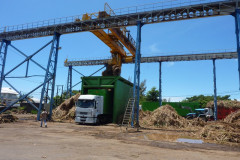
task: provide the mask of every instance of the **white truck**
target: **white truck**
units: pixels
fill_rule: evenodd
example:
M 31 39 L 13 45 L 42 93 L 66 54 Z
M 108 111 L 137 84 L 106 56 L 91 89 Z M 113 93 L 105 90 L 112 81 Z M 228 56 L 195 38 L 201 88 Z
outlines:
M 76 103 L 75 121 L 76 123 L 80 123 L 84 124 L 85 123 L 90 124 L 94 124 L 103 122 L 105 117 L 104 118 L 103 107 L 103 96 L 91 95 L 80 95 L 77 102 Z

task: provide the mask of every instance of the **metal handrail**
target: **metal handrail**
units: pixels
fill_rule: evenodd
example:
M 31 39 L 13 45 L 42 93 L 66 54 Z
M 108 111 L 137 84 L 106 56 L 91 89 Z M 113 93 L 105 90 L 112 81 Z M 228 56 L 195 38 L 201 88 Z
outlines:
M 182 54 L 186 55 L 201 54 L 218 53 L 224 53 L 233 52 L 237 52 L 236 49 L 232 48 L 230 49 L 222 49 L 208 50 L 192 51 L 187 51 L 171 52 L 164 52 L 152 54 L 142 54 L 142 57 L 149 56 L 167 56 L 180 55 L 184 55 Z
M 145 11 L 150 11 L 159 10 L 163 9 L 180 7 L 185 6 L 189 6 L 197 4 L 214 3 L 219 2 L 235 2 L 238 0 L 224 0 L 226 1 L 220 0 L 169 0 L 171 1 L 166 1 L 155 3 L 142 5 L 130 7 L 116 9 L 110 11 L 112 12 L 111 16 L 117 16 L 126 14 L 137 13 Z M 74 23 L 78 22 L 82 20 L 83 14 L 79 15 L 52 19 L 40 21 L 29 23 L 24 24 L 7 26 L 3 27 L 0 28 L 0 33 L 16 31 L 21 30 L 26 30 L 36 28 L 52 26 L 61 24 L 70 23 Z M 99 17 L 95 15 L 90 18 L 92 19 L 96 19 Z

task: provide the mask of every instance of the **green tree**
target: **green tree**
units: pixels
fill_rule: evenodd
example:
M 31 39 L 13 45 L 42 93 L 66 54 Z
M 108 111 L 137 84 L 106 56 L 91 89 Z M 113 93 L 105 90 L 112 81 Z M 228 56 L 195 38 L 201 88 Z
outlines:
M 75 95 L 81 92 L 80 90 L 74 90 L 73 89 L 72 94 Z
M 183 102 L 196 102 L 201 103 L 199 104 L 203 107 L 206 107 L 206 105 L 209 101 L 213 101 L 214 100 L 214 96 L 209 96 L 199 95 L 197 96 L 189 97 L 182 101 Z M 230 100 L 230 95 L 227 95 L 223 96 L 217 96 L 217 99 L 220 100 Z
M 147 87 L 146 86 L 146 80 L 143 80 L 140 84 L 140 101 L 144 101 L 145 99 L 145 92 Z
M 59 106 L 61 103 L 65 101 L 66 97 L 66 92 L 65 92 L 61 95 L 63 96 L 59 95 L 54 97 L 54 104 L 55 106 Z M 72 96 L 76 95 L 76 94 L 80 93 L 80 90 L 72 90 Z
M 158 101 L 159 93 L 159 91 L 155 88 L 157 87 L 152 87 L 151 90 L 148 91 L 146 95 L 146 100 L 149 101 L 154 101 L 152 102 L 156 101 L 154 102 Z
M 66 97 L 56 96 L 54 98 L 54 106 L 56 106 L 56 107 L 60 105 L 65 99 L 64 98 Z
M 81 90 L 72 90 L 72 96 L 73 96 L 81 92 Z M 67 91 L 63 92 L 63 96 L 65 99 L 66 95 L 66 92 Z M 68 98 L 69 98 L 69 97 L 68 96 Z

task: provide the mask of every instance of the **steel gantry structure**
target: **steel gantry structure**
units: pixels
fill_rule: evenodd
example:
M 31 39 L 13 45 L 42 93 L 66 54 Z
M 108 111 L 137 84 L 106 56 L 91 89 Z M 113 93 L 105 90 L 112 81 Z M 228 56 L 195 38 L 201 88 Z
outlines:
M 80 72 L 74 68 L 72 67 L 74 66 L 70 65 L 68 67 L 68 71 L 67 84 L 66 97 L 64 98 L 68 98 L 72 96 L 72 89 L 78 85 L 82 83 L 82 81 L 80 81 L 73 85 L 72 82 L 73 84 L 72 79 L 73 71 L 74 71 L 80 75 L 84 77 L 86 76 L 84 75 Z M 107 64 L 108 63 L 104 64 L 104 66 L 102 67 L 93 73 L 88 76 L 89 77 L 90 77 L 102 70 L 104 67 L 105 69 L 105 65 Z M 64 62 L 67 63 L 67 61 Z
M 172 62 L 189 61 L 210 60 L 214 61 L 213 62 L 213 67 L 214 97 L 214 105 L 217 106 L 217 101 L 216 80 L 216 71 L 215 60 L 228 59 L 235 59 L 239 58 L 237 52 L 236 52 L 224 50 L 217 52 L 196 54 L 189 54 L 175 55 L 159 56 L 143 57 L 139 57 L 140 61 L 139 64 L 142 63 L 159 63 L 159 104 L 161 107 L 162 103 L 162 62 Z M 63 66 L 71 68 L 74 66 L 88 66 L 99 65 L 103 65 L 107 64 L 110 59 L 100 59 L 96 60 L 92 60 L 72 61 L 65 61 Z M 217 114 L 217 108 L 215 108 L 214 116 L 216 120 Z M 136 63 L 136 61 L 134 62 L 126 62 L 123 64 L 132 64 Z M 139 98 L 137 93 L 133 91 L 135 98 Z M 134 83 L 134 84 L 138 84 L 135 81 L 138 79 L 134 77 Z M 134 119 L 134 117 L 131 118 Z M 138 116 L 138 111 L 137 114 Z
M 223 51 L 209 53 L 193 54 L 185 54 L 179 55 L 176 54 L 164 56 L 159 56 L 141 57 L 140 59 L 142 64 L 143 63 L 149 63 L 164 62 L 168 62 L 187 61 L 194 61 L 203 60 L 222 59 L 234 59 L 238 58 L 238 53 L 233 51 L 221 50 Z M 99 59 L 97 60 L 88 60 L 70 61 L 65 61 L 64 64 L 65 67 L 74 66 L 85 66 L 102 65 L 107 64 L 110 59 Z M 135 61 L 131 62 L 124 62 L 124 64 L 133 64 L 134 62 Z
M 0 84 L 0 89 L 1 91 L 3 81 L 4 81 L 11 87 L 18 92 L 20 96 L 19 99 L 11 103 L 11 104 L 1 111 L 1 113 L 5 111 L 18 102 L 18 101 L 25 100 L 33 107 L 37 110 L 39 111 L 38 114 L 38 118 L 39 120 L 40 112 L 42 107 L 42 103 L 40 103 L 39 108 L 35 106 L 32 102 L 29 101 L 27 97 L 32 93 L 41 87 L 42 87 L 41 98 L 40 102 L 44 102 L 46 105 L 50 100 L 50 106 L 54 105 L 53 104 L 53 99 L 55 83 L 56 72 L 58 55 L 59 42 L 60 34 L 56 32 L 54 33 L 53 39 L 35 52 L 29 56 L 28 56 L 10 43 L 10 41 L 2 40 L 1 51 L 1 64 L 2 68 Z M 33 77 L 28 75 L 29 65 L 30 60 L 32 62 L 45 71 L 45 77 L 43 82 L 38 86 L 26 94 L 21 94 L 21 92 L 17 90 L 15 86 L 8 81 L 7 82 L 7 78 L 24 78 Z M 25 57 L 26 59 L 22 61 L 17 65 L 12 68 L 11 70 L 6 73 L 4 71 L 6 61 L 7 51 L 7 47 L 9 46 L 11 47 Z M 43 67 L 43 66 L 34 60 L 32 58 L 38 53 L 48 46 L 50 45 L 51 43 L 51 48 L 48 61 L 47 68 Z M 27 63 L 26 74 L 24 77 L 9 77 L 7 76 L 19 67 L 23 65 L 25 63 Z M 50 116 L 51 118 L 52 111 L 52 107 L 50 107 Z M 32 75 L 35 76 L 41 76 L 39 75 Z M 50 94 L 52 96 L 49 96 L 49 92 Z
M 43 86 L 41 97 L 41 105 L 46 94 L 48 94 L 48 86 L 54 93 L 54 87 L 56 72 L 57 57 L 58 53 L 59 35 L 88 31 L 93 32 L 98 30 L 118 28 L 130 26 L 137 26 L 138 37 L 136 43 L 136 55 L 131 59 L 137 63 L 135 63 L 134 82 L 134 86 L 136 86 L 136 92 L 139 93 L 140 63 L 141 52 L 140 54 L 141 34 L 141 27 L 142 25 L 174 21 L 209 17 L 227 15 L 235 15 L 238 58 L 239 77 L 240 79 L 240 44 L 239 37 L 240 19 L 239 0 L 190 0 L 186 1 L 174 0 L 163 2 L 133 7 L 123 8 L 114 10 L 114 15 L 102 16 L 102 12 L 98 12 L 92 15 L 88 19 L 84 19 L 82 15 L 61 18 L 31 23 L 12 26 L 8 26 L 0 28 L 0 36 L 1 46 L 0 50 L 1 56 L 1 71 L 0 88 L 5 78 L 5 64 L 8 46 L 11 44 L 11 41 L 49 36 L 53 36 L 52 47 L 49 58 L 47 69 L 44 69 L 46 73 L 43 84 L 38 87 L 39 88 Z M 18 99 L 23 99 L 37 89 L 35 89 Z M 23 63 L 31 59 L 33 57 L 25 55 L 27 59 Z M 52 95 L 50 98 L 50 109 L 52 106 Z M 136 99 L 136 106 L 139 107 L 139 101 Z M 38 114 L 41 110 L 41 107 L 38 108 Z M 128 39 L 128 41 L 132 41 L 132 39 Z

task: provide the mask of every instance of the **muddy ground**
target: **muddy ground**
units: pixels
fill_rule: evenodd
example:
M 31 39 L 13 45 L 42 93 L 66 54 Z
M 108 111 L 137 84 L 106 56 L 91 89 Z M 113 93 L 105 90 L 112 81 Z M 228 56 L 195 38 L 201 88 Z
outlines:
M 177 138 L 189 138 L 193 137 L 193 132 L 185 130 L 163 129 L 158 129 L 142 128 L 139 133 L 134 129 L 130 129 L 129 132 L 125 132 L 125 129 L 121 130 L 119 126 L 112 124 L 99 126 L 79 125 L 71 123 L 48 122 L 48 128 L 40 128 L 40 122 L 35 121 L 35 116 L 31 115 L 16 115 L 20 118 L 17 122 L 0 124 L 0 160 L 35 160 L 39 159 L 56 160 L 71 160 L 84 159 L 89 160 L 93 159 L 106 160 L 132 159 L 155 160 L 186 160 L 190 159 L 199 160 L 204 160 L 208 159 L 215 160 L 239 160 L 240 154 L 240 146 L 234 146 L 215 144 L 212 142 L 205 142 L 202 144 L 194 144 L 177 142 Z

